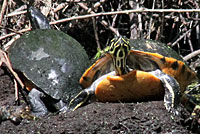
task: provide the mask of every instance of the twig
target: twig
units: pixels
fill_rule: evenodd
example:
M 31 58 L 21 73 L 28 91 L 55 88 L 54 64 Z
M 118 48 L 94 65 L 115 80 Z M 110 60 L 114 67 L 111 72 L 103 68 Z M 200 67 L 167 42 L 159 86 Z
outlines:
M 141 39 L 142 36 L 142 29 L 143 31 L 142 26 L 142 15 L 140 14 L 138 14 L 138 24 L 139 22 L 138 26 L 139 30 L 139 35 Z M 140 9 L 139 4 L 140 3 L 137 3 L 136 8 L 136 9 Z
M 26 28 L 28 29 L 23 29 L 19 31 L 18 32 L 18 33 L 11 33 L 4 36 L 2 36 L 1 35 L 0 40 L 2 40 L 11 36 L 13 36 L 19 33 L 20 33 L 26 32 L 31 30 L 31 28 Z
M 161 23 L 160 32 L 158 39 L 159 41 L 162 40 L 163 37 L 162 37 L 164 29 L 165 17 L 165 13 L 162 13 L 161 19 Z M 161 1 L 162 5 L 162 9 L 164 9 L 164 0 Z
M 186 35 L 188 39 L 188 43 L 191 51 L 192 53 L 194 51 L 191 40 L 191 33 L 190 32 Z M 192 24 L 193 21 L 190 22 L 190 27 L 189 27 L 191 30 Z
M 134 39 L 138 38 L 138 29 L 137 31 L 138 28 L 137 23 L 138 25 L 138 20 L 136 18 L 137 14 L 131 13 L 130 12 L 129 17 L 131 26 L 130 27 L 130 39 Z M 136 9 L 137 7 L 137 6 L 136 2 L 132 1 L 129 1 L 129 5 L 132 9 Z M 144 24 L 145 26 L 147 25 L 145 24 Z
M 10 17 L 23 14 L 27 13 L 27 9 L 26 11 L 27 7 L 27 5 L 24 5 L 20 7 L 14 11 L 6 15 L 8 16 L 5 17 Z M 23 10 L 24 10 L 24 11 L 23 12 Z
M 96 2 L 93 7 L 88 9 L 88 13 L 89 13 L 95 9 L 102 5 L 102 3 L 104 3 L 108 0 L 100 0 L 100 2 Z
M 113 27 L 114 27 L 116 23 L 115 23 L 118 15 L 116 15 L 113 17 L 113 21 L 111 25 Z
M 197 45 L 198 48 L 200 45 L 200 30 L 199 32 L 200 27 L 199 24 L 197 24 L 196 29 L 196 35 L 197 43 L 198 47 Z M 197 10 L 199 7 L 199 3 L 197 2 L 195 3 Z M 199 13 L 195 13 L 197 14 L 195 15 L 196 19 L 199 19 Z
M 198 50 L 197 50 L 189 54 L 182 58 L 186 61 L 200 54 L 200 49 Z
M 160 34 L 161 30 L 161 27 L 162 25 L 158 27 L 157 32 L 155 39 L 155 40 L 159 40 L 160 36 L 161 32 Z M 150 38 L 149 37 L 149 39 L 150 39 Z
M 97 45 L 97 46 L 101 51 L 101 45 L 100 47 L 99 39 L 97 31 L 95 18 L 93 17 L 92 19 L 93 23 L 93 27 L 96 41 Z
M 64 3 L 62 3 L 58 5 L 55 9 L 53 9 L 54 14 L 55 13 L 67 6 L 69 4 L 66 2 Z
M 156 12 L 160 13 L 167 12 L 180 12 L 178 13 L 187 12 L 200 12 L 200 9 L 147 9 L 142 8 L 138 9 L 128 10 L 121 11 L 117 11 L 101 13 L 97 13 L 85 15 L 74 17 L 62 19 L 56 21 L 50 22 L 51 25 L 65 22 L 74 20 L 90 18 L 90 17 L 94 17 L 107 15 L 122 14 L 129 14 L 135 12 Z M 112 31 L 117 34 L 116 29 L 111 26 L 109 26 L 107 22 L 103 21 L 100 23 L 105 26 L 106 27 L 107 27 Z M 0 37 L 0 41 L 1 40 L 11 36 L 16 35 L 16 33 L 11 33 L 9 34 L 8 34 L 4 36 Z M 19 31 L 20 33 L 30 31 L 30 28 L 26 29 L 24 29 Z M 172 46 L 173 46 L 178 42 L 174 42 Z M 183 38 L 185 36 L 184 34 Z M 187 32 L 189 32 L 188 30 Z
M 152 18 L 152 14 L 150 20 L 149 25 L 149 29 L 147 39 L 150 39 L 151 32 L 151 28 L 153 19 Z M 154 10 L 155 4 L 155 0 L 153 0 L 152 10 L 153 8 Z
M 79 16 L 75 17 L 67 18 L 52 22 L 52 24 L 57 24 L 63 22 L 69 21 L 77 19 L 77 20 L 79 19 L 83 19 L 92 17 L 103 16 L 108 15 L 123 14 L 128 14 L 133 13 L 150 12 L 160 13 L 169 12 L 171 13 L 172 12 L 182 13 L 187 12 L 200 12 L 200 9 L 149 9 L 141 8 L 139 9 L 127 10 L 119 11 L 115 11 L 102 13 L 98 13 L 86 15 Z M 12 16 L 26 13 L 26 11 L 22 11 L 20 12 L 12 13 L 8 14 L 8 17 L 11 17 Z
M 7 5 L 7 0 L 4 0 L 2 7 L 1 13 L 0 16 L 0 25 L 1 25 L 4 15 Z
M 13 12 L 17 12 L 22 11 L 27 9 L 27 5 L 25 5 L 27 4 L 23 5 L 13 11 Z
M 114 15 L 111 26 L 113 27 L 116 26 L 116 20 L 118 16 L 117 14 L 115 15 Z M 122 6 L 123 5 L 120 5 L 121 0 L 120 0 L 118 4 L 117 11 L 121 11 L 120 10 Z M 118 31 L 117 36 L 119 36 L 119 31 L 117 30 Z M 120 18 L 121 18 L 121 17 L 120 16 Z M 108 20 L 109 20 L 109 19 L 108 18 Z M 119 25 L 119 24 L 118 23 L 118 25 Z
M 171 46 L 173 47 L 174 46 L 183 38 L 190 32 L 191 32 L 191 29 L 190 29 L 186 32 L 175 41 Z
M 0 26 L 0 28 L 9 30 L 10 31 L 16 33 L 21 34 L 23 34 L 13 29 L 6 27 Z
M 17 11 L 19 12 L 14 11 L 14 12 L 8 14 L 7 17 L 10 17 L 23 14 L 27 13 L 27 11 Z
M 109 25 L 108 24 L 105 20 L 102 20 L 100 23 L 111 30 L 112 31 L 117 35 L 118 35 L 118 30 L 117 30 L 111 26 Z M 78 3 L 83 9 L 88 10 L 88 7 L 86 6 L 82 3 Z M 91 16 L 96 17 L 95 14 L 99 14 L 97 13 L 96 13 L 93 11 L 89 12 L 92 14 L 90 14 Z M 86 16 L 86 15 L 85 14 L 85 16 Z M 99 15 L 99 16 L 100 16 L 101 15 Z M 73 17 L 72 16 L 72 18 L 73 18 Z M 51 24 L 51 23 L 50 22 L 50 24 Z M 93 16 L 93 15 L 94 15 L 94 16 Z
M 20 35 L 19 34 L 14 37 L 7 43 L 3 46 L 3 50 L 6 51 L 10 48 L 9 47 L 13 44 L 13 42 L 20 38 Z
M 73 20 L 84 19 L 92 17 L 104 16 L 107 15 L 122 14 L 129 14 L 135 12 L 135 13 L 148 12 L 155 12 L 159 13 L 168 12 L 176 12 L 180 13 L 187 12 L 200 12 L 200 9 L 147 9 L 142 8 L 138 9 L 128 10 L 118 11 L 106 12 L 102 13 L 101 11 L 101 13 L 97 13 L 85 15 L 83 15 L 75 17 L 67 18 L 58 20 L 50 23 L 51 24 L 56 24 L 69 21 Z

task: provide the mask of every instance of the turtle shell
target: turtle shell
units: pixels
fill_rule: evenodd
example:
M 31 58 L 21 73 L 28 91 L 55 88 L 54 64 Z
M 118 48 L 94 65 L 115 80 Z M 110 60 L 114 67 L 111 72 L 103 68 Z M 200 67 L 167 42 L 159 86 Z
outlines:
M 42 29 L 44 30 L 39 29 L 39 30 L 32 31 L 25 35 L 21 36 L 21 38 L 14 42 L 14 43 L 10 48 L 8 54 L 14 69 L 18 72 L 22 72 L 26 76 L 28 80 L 35 84 L 36 88 L 37 87 L 45 93 L 51 96 L 52 98 L 57 99 L 69 98 L 69 97 L 74 95 L 82 89 L 79 86 L 79 79 L 84 71 L 88 67 L 89 61 L 88 57 L 82 46 L 74 39 L 68 35 L 62 32 L 56 30 L 46 29 Z
M 132 49 L 142 51 L 156 53 L 158 53 L 164 56 L 169 57 L 175 58 L 175 59 L 183 61 L 183 58 L 178 55 L 178 53 L 168 46 L 166 46 L 166 44 L 156 41 L 143 39 L 130 39 L 130 45 Z
M 147 40 L 143 40 L 139 39 L 137 40 L 130 40 L 130 44 L 133 50 L 131 54 L 127 62 L 129 67 L 131 68 L 149 72 L 149 71 L 153 71 L 157 69 L 159 69 L 163 72 L 175 78 L 178 82 L 180 87 L 180 92 L 184 92 L 187 86 L 193 82 L 197 81 L 198 79 L 195 72 L 189 68 L 185 62 L 184 62 L 183 58 L 178 55 L 178 53 L 171 48 L 167 46 L 163 43 L 161 43 L 157 41 Z M 139 50 L 138 52 L 134 50 Z

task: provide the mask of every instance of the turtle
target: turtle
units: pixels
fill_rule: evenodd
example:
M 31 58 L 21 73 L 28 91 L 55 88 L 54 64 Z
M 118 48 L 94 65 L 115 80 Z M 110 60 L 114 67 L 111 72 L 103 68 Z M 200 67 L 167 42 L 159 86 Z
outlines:
M 37 9 L 31 6 L 28 6 L 27 10 L 29 18 L 31 21 L 32 31 L 22 36 L 9 48 L 8 52 L 4 51 L 0 49 L 0 66 L 4 63 L 11 74 L 14 78 L 15 86 L 15 92 L 16 102 L 19 102 L 18 93 L 18 83 L 28 94 L 28 103 L 25 97 L 26 102 L 31 105 L 31 107 L 17 106 L 0 106 L 0 121 L 6 120 L 10 120 L 14 123 L 17 124 L 21 122 L 21 119 L 29 119 L 33 120 L 37 117 L 45 115 L 50 111 L 53 112 L 65 111 L 65 106 L 69 101 L 71 97 L 79 92 L 81 88 L 78 82 L 80 77 L 88 65 L 89 61 L 88 57 L 85 51 L 81 45 L 74 39 L 70 36 L 60 31 L 55 30 L 51 29 L 48 19 Z
M 129 40 L 128 38 L 121 36 L 115 37 L 110 41 L 109 51 L 103 57 L 99 59 L 91 66 L 87 69 L 80 79 L 80 83 L 84 88 L 77 96 L 70 101 L 69 108 L 75 110 L 86 103 L 91 97 L 95 97 L 97 101 L 106 102 L 133 102 L 154 100 L 163 99 L 164 95 L 164 104 L 167 110 L 177 115 L 179 111 L 179 106 L 183 92 L 184 92 L 187 85 L 194 81 L 198 80 L 196 73 L 187 66 L 181 59 L 181 57 L 176 54 L 169 48 L 163 45 L 161 46 L 156 46 L 151 40 L 139 41 Z M 153 52 L 148 52 L 149 49 Z M 162 55 L 157 53 L 162 52 Z
M 48 19 L 37 9 L 32 6 L 28 6 L 27 10 L 33 31 L 30 32 L 22 36 L 9 48 L 8 52 L 8 56 L 1 50 L 2 57 L 1 61 L 5 63 L 15 78 L 21 86 L 23 88 L 27 91 L 31 108 L 32 115 L 37 116 L 42 116 L 47 114 L 49 110 L 53 112 L 56 111 L 65 111 L 65 106 L 73 95 L 80 91 L 80 86 L 78 82 L 80 77 L 88 65 L 89 61 L 88 57 L 85 51 L 81 45 L 74 39 L 70 36 L 60 31 L 55 30 L 51 29 Z M 18 100 L 18 91 L 16 91 L 16 100 Z M 15 117 L 21 117 L 20 113 Z M 30 116 L 31 118 L 34 116 Z
M 88 65 L 89 59 L 83 47 L 74 39 L 70 36 L 60 31 L 51 29 L 37 29 L 26 34 L 22 36 L 12 44 L 8 51 L 8 56 L 12 65 L 13 69 L 24 85 L 25 88 L 28 93 L 29 100 L 30 102 L 32 115 L 37 116 L 41 116 L 46 115 L 50 111 L 55 112 L 64 110 L 71 97 L 81 91 L 81 88 L 78 81 L 81 76 Z

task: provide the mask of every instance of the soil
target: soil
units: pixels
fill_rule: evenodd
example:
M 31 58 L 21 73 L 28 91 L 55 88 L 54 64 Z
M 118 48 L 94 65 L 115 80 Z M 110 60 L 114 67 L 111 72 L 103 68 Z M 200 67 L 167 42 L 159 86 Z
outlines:
M 177 134 L 182 133 L 186 134 L 188 133 L 192 133 L 188 126 L 183 124 L 184 119 L 179 117 L 177 119 L 173 119 L 171 114 L 166 111 L 162 101 L 150 101 L 152 102 L 130 103 L 102 103 L 98 102 L 92 103 L 80 108 L 74 112 L 70 112 L 59 114 L 50 114 L 46 116 L 39 119 L 33 120 L 24 120 L 19 124 L 17 125 L 8 120 L 6 121 L 2 121 L 0 125 L 0 129 L 2 134 L 17 134 L 33 134 L 31 133 L 44 134 L 48 133 L 57 134 L 71 134 L 84 133 L 91 134 L 122 133 L 122 134 L 129 133 L 139 134 L 142 133 L 146 134 L 151 133 L 164 133 Z M 14 105 L 14 85 L 11 79 L 4 71 L 0 69 L 0 105 Z

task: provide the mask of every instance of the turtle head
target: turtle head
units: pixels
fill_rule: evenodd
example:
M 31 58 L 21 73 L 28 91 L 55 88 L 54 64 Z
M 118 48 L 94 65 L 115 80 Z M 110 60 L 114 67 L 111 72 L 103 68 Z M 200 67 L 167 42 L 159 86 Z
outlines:
M 123 36 L 120 36 L 113 38 L 110 43 L 110 45 L 109 52 L 112 58 L 115 69 L 117 75 L 122 75 L 128 73 L 129 71 L 127 66 L 126 63 L 127 58 L 130 52 L 130 48 L 129 39 Z

